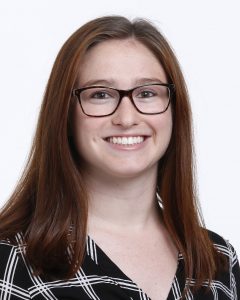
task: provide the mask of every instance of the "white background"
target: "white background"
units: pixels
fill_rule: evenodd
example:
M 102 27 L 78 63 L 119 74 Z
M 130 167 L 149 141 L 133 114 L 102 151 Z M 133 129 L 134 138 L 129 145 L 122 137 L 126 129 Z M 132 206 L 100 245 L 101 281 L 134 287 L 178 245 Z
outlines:
M 105 0 L 97 1 L 57 0 L 22 1 L 0 0 L 0 36 L 1 40 L 0 53 L 0 135 L 1 139 L 0 156 L 0 205 L 3 205 L 11 193 L 23 169 L 30 147 L 45 86 L 53 63 L 57 53 L 64 42 L 78 27 L 93 18 L 108 14 L 120 14 L 130 18 L 139 16 L 152 20 L 167 37 L 174 49 L 181 64 L 189 89 L 193 110 L 198 176 L 199 195 L 207 227 L 229 239 L 240 256 L 240 240 L 239 236 L 240 218 L 239 214 L 240 156 L 239 130 L 240 126 L 240 58 L 240 6 L 237 1 L 205 0 L 200 1 L 182 0 L 147 1 L 135 0 L 122 1 Z

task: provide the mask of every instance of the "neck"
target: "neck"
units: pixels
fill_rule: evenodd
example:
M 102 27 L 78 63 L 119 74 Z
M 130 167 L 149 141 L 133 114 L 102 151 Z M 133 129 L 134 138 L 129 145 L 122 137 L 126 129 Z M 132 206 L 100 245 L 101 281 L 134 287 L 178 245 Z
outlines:
M 102 230 L 118 232 L 126 232 L 126 230 L 133 233 L 142 232 L 143 229 L 149 228 L 155 224 L 159 223 L 159 208 L 155 193 L 156 189 L 156 182 L 157 170 L 156 168 L 136 178 L 116 178 L 104 176 L 99 176 L 91 174 L 86 174 L 85 178 L 88 183 L 89 199 L 88 231 L 94 228 Z

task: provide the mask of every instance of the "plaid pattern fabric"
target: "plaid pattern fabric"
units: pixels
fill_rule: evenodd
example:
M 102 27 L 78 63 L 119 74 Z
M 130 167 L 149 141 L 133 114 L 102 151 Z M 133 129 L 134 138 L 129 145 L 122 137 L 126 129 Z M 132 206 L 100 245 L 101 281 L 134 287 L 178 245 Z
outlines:
M 150 300 L 146 293 L 141 289 L 119 269 L 94 241 L 90 236 L 87 236 L 86 245 L 86 255 L 83 264 L 73 279 L 66 281 L 62 280 L 50 281 L 45 281 L 39 276 L 33 276 L 32 268 L 27 263 L 24 256 L 24 248 L 21 234 L 16 235 L 16 246 L 7 241 L 0 242 L 0 299 L 5 300 L 24 299 L 69 300 L 73 299 L 84 300 Z M 187 292 L 186 299 L 191 300 L 215 300 L 240 299 L 240 269 L 236 254 L 233 248 L 229 243 L 213 232 L 209 232 L 215 247 L 227 257 L 229 262 L 229 267 L 228 272 L 222 274 L 212 282 L 208 293 L 205 293 L 207 289 L 207 281 L 203 283 L 201 289 L 194 295 L 190 288 L 195 285 L 195 281 L 184 277 L 184 261 L 182 255 L 179 253 L 178 262 L 178 266 L 167 300 L 173 300 L 182 299 L 182 295 L 184 287 L 188 283 L 190 287 Z

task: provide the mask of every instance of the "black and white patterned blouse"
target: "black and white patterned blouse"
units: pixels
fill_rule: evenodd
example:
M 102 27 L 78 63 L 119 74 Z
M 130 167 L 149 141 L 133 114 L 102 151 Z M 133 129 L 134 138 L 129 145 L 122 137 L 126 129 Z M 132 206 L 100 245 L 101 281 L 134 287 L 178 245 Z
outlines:
M 16 236 L 18 245 L 12 245 L 6 241 L 0 242 L 0 300 L 26 299 L 69 300 L 73 299 L 84 300 L 150 300 L 146 293 L 121 271 L 117 265 L 113 262 L 89 236 L 87 236 L 86 253 L 83 265 L 77 273 L 74 278 L 67 281 L 60 280 L 54 281 L 44 281 L 40 276 L 33 276 L 32 269 L 26 262 L 23 253 L 22 238 L 20 234 Z M 205 282 L 199 291 L 194 295 L 189 288 L 186 299 L 217 300 L 240 299 L 240 270 L 236 254 L 233 248 L 230 244 L 215 233 L 210 232 L 210 235 L 216 248 L 225 255 L 227 256 L 229 263 L 229 270 L 214 280 L 211 285 L 209 292 L 205 295 L 206 287 Z M 182 293 L 188 279 L 184 277 L 184 261 L 182 255 L 179 254 L 178 261 L 178 265 L 167 300 L 173 300 L 182 299 Z M 194 280 L 190 280 L 190 286 L 194 286 Z

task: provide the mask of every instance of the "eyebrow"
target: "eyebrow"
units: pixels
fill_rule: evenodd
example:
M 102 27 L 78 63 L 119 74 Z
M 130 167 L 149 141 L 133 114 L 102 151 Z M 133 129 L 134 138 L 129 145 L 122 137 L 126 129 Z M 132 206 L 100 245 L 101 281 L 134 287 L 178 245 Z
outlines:
M 135 84 L 138 85 L 150 83 L 164 83 L 163 81 L 158 78 L 154 78 L 156 77 L 152 78 L 140 78 L 135 81 Z
M 110 86 L 114 84 L 114 80 L 97 79 L 96 80 L 94 79 L 92 80 L 86 81 L 85 83 L 80 86 L 85 87 L 86 87 L 94 85 L 106 85 L 106 86 L 110 85 Z
M 113 87 L 116 85 L 116 81 L 112 79 L 94 79 L 92 80 L 86 81 L 85 83 L 81 85 L 81 87 L 85 87 L 97 85 L 101 85 L 106 86 Z M 158 78 L 152 77 L 154 78 L 139 78 L 134 81 L 134 86 L 142 85 L 150 83 L 166 83 L 164 82 Z

